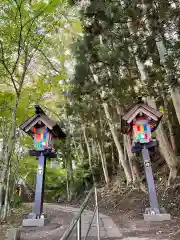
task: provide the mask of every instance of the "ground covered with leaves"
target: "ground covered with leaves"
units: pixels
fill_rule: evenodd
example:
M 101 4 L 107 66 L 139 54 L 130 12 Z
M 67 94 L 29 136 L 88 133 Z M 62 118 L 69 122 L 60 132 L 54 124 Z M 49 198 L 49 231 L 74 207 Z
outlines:
M 53 208 L 48 208 L 44 210 L 48 216 L 49 223 L 45 226 L 41 227 L 23 227 L 21 233 L 21 240 L 39 240 L 37 239 L 51 240 L 60 239 L 60 238 L 66 229 L 68 228 L 71 221 L 74 215 L 72 213 L 62 212 L 61 210 Z
M 14 209 L 12 209 L 8 217 L 6 222 L 1 222 L 0 227 L 0 240 L 2 240 L 6 239 L 7 233 L 7 231 L 13 227 L 17 227 L 21 225 L 22 223 L 23 218 L 25 213 L 29 212 L 30 211 L 30 207 L 28 206 L 21 206 L 21 207 Z
M 165 207 L 168 213 L 170 213 L 172 217 L 172 221 L 160 222 L 154 222 L 148 223 L 143 220 L 143 214 L 146 207 L 149 207 L 148 199 L 148 195 L 137 188 L 130 186 L 128 188 L 124 186 L 120 186 L 119 182 L 114 182 L 108 187 L 99 188 L 98 193 L 99 204 L 99 208 L 100 212 L 110 216 L 119 227 L 125 238 L 126 237 L 135 237 L 153 239 L 165 239 L 180 240 L 180 200 L 179 196 L 180 192 L 179 178 L 170 187 L 166 187 L 166 182 L 164 178 L 159 178 L 160 180 L 158 183 L 158 196 L 159 202 L 161 207 Z M 73 200 L 72 204 L 76 206 L 80 205 L 83 201 L 83 197 L 82 199 Z M 94 198 L 89 200 L 88 208 L 92 210 L 94 206 Z
M 29 227 L 27 228 L 23 227 L 21 233 L 21 239 L 24 240 L 29 240 L 46 239 L 48 240 L 53 239 L 58 239 L 69 225 L 73 217 L 73 214 L 69 213 L 65 213 L 57 209 L 46 209 L 46 213 L 48 214 L 49 224 L 46 226 L 41 228 L 37 228 Z M 32 204 L 26 204 L 16 209 L 12 209 L 11 213 L 8 217 L 6 222 L 1 223 L 0 228 L 0 240 L 4 240 L 6 239 L 8 230 L 12 228 L 20 227 L 22 224 L 23 219 L 25 214 L 31 211 L 32 206 L 30 205 Z
M 163 239 L 180 240 L 180 197 L 179 199 L 180 191 L 179 178 L 169 187 L 166 186 L 166 180 L 158 176 L 156 176 L 158 180 L 158 198 L 161 207 L 165 207 L 168 213 L 170 213 L 172 217 L 172 221 L 149 223 L 143 221 L 143 214 L 146 207 L 149 207 L 148 199 L 148 195 L 137 188 L 132 186 L 126 187 L 122 185 L 117 181 L 113 181 L 109 187 L 104 187 L 98 188 L 98 199 L 100 212 L 110 216 L 119 227 L 124 237 L 135 237 L 151 239 Z M 63 213 L 60 211 L 49 210 L 48 215 L 51 219 L 51 223 L 47 229 L 43 229 L 44 234 L 44 239 L 50 239 L 50 232 L 53 236 L 62 234 L 64 230 L 63 226 L 68 226 L 72 218 L 72 214 Z M 9 217 L 7 222 L 0 225 L 0 240 L 5 239 L 6 231 L 12 227 L 21 225 L 24 214 L 30 211 L 30 207 L 24 206 L 18 209 L 13 209 Z M 37 239 L 37 233 L 32 228 L 27 231 L 25 230 L 23 234 L 23 239 Z M 86 194 L 85 192 L 83 197 L 77 198 L 67 204 L 79 207 L 82 203 Z M 94 208 L 94 197 L 92 197 L 88 204 L 88 209 L 93 210 Z

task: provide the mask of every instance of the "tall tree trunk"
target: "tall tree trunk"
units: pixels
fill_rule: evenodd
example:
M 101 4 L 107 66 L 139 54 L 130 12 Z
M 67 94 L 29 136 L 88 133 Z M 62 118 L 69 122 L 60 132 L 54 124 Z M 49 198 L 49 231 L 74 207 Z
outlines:
M 74 138 L 74 136 L 72 136 L 72 138 L 75 150 L 77 157 L 79 161 L 80 162 L 81 162 L 81 158 L 79 154 L 79 150 L 78 150 L 76 142 Z
M 114 141 L 118 152 L 119 158 L 119 164 L 122 165 L 126 178 L 127 184 L 131 183 L 132 181 L 132 177 L 131 173 L 130 168 L 127 161 L 124 158 L 123 150 L 120 144 L 116 130 L 112 120 L 111 116 L 109 112 L 108 104 L 103 100 L 104 91 L 102 91 L 101 90 L 100 95 L 102 102 L 102 104 L 105 114 L 110 130 Z M 92 75 L 94 79 L 94 82 L 98 85 L 99 83 L 98 76 L 95 75 L 93 71 L 93 69 L 90 65 L 90 68 Z
M 164 130 L 162 123 L 160 123 L 156 131 L 157 135 L 157 140 L 158 140 L 161 151 L 161 153 L 165 160 L 170 170 L 169 178 L 168 180 L 168 184 L 170 184 L 171 180 L 175 178 L 177 174 L 177 169 L 178 161 L 177 157 L 173 151 L 169 143 L 168 138 Z M 148 82 L 148 77 L 146 72 L 145 69 L 144 63 L 142 62 L 141 61 L 136 54 L 135 50 L 133 47 L 133 51 L 135 55 L 136 64 L 140 74 L 141 78 L 141 82 L 145 85 L 146 82 Z M 149 97 L 147 99 L 147 104 L 148 102 L 149 106 L 154 107 L 156 110 L 156 104 L 153 98 Z M 128 27 L 131 34 L 134 34 L 133 30 L 129 24 L 128 23 Z
M 163 96 L 164 104 L 164 116 L 165 120 L 167 123 L 168 128 L 169 132 L 170 140 L 172 148 L 174 152 L 175 154 L 176 152 L 176 143 L 174 134 L 173 129 L 171 122 L 169 118 L 168 109 L 168 104 L 167 100 L 165 96 Z
M 167 57 L 168 57 L 167 52 L 167 51 L 163 42 L 162 37 L 161 35 L 158 39 L 158 37 L 155 38 L 156 44 L 159 54 L 160 59 L 163 65 L 166 72 L 167 79 L 170 80 L 170 84 L 171 84 L 170 88 L 170 92 L 173 103 L 179 124 L 180 124 L 180 93 L 179 84 L 177 82 L 176 78 L 173 74 L 171 70 L 170 71 L 166 65 Z
M 71 197 L 70 186 L 68 172 L 67 165 L 66 168 L 66 189 L 67 197 L 67 201 L 70 201 Z
M 88 153 L 88 159 L 91 172 L 93 179 L 93 183 L 95 184 L 96 183 L 93 170 L 92 161 L 92 155 L 90 146 L 88 140 L 86 133 L 86 127 L 85 126 L 81 127 L 83 128 L 83 132 L 84 138 L 86 145 Z
M 6 220 L 8 214 L 9 206 L 9 202 L 10 198 L 9 200 L 10 185 L 10 175 L 11 171 L 10 166 L 8 166 L 8 170 L 6 183 L 5 194 L 4 205 L 2 211 L 1 220 L 4 221 Z
M 84 137 L 80 134 L 79 148 L 80 150 L 80 161 L 81 159 L 80 164 L 82 165 L 84 161 L 84 155 L 83 142 L 82 144 L 83 139 L 82 138 Z
M 4 185 L 4 179 L 1 178 L 0 183 L 0 217 L 1 219 L 1 214 L 3 206 L 4 200 L 4 190 L 5 192 Z
M 146 21 L 145 21 L 147 28 L 152 35 L 153 37 L 155 34 L 155 38 L 154 38 L 159 55 L 161 63 L 163 64 L 166 73 L 166 77 L 169 82 L 170 86 L 170 92 L 173 103 L 179 124 L 180 124 L 180 88 L 178 83 L 177 78 L 173 72 L 172 69 L 169 69 L 166 63 L 168 59 L 168 52 L 166 48 L 164 43 L 162 34 L 159 29 L 158 27 L 158 22 L 154 23 L 157 25 L 156 27 L 156 31 L 154 32 L 152 32 L 151 27 L 151 22 L 148 16 L 149 15 L 148 13 L 150 9 L 154 11 L 156 11 L 157 10 L 152 8 L 155 8 L 149 2 L 142 0 L 143 5 L 143 9 L 145 13 L 146 17 Z
M 72 190 L 74 181 L 73 174 L 72 162 L 71 155 L 69 159 L 68 157 L 66 164 L 67 178 L 67 191 L 68 201 L 71 201 L 73 195 Z
M 4 158 L 5 149 L 4 140 L 3 141 L 2 149 L 0 149 L 0 217 L 1 215 L 1 210 L 3 206 L 2 205 L 4 201 L 4 182 L 5 178 L 4 180 L 5 173 Z
M 97 142 L 97 143 L 101 159 L 102 166 L 105 180 L 106 184 L 109 185 L 109 181 L 110 183 L 109 178 L 108 172 L 106 159 L 105 155 L 103 151 L 104 151 L 102 145 L 102 143 L 101 145 L 98 139 Z
M 80 141 L 79 145 L 81 153 L 81 154 L 84 158 L 84 153 L 82 141 L 82 136 L 80 134 Z
M 108 105 L 103 99 L 104 92 L 103 91 L 100 93 L 101 101 L 102 99 L 102 104 L 105 114 L 105 115 L 107 119 L 110 130 L 118 152 L 119 158 L 119 163 L 123 168 L 126 178 L 127 184 L 130 184 L 132 181 L 132 177 L 129 165 L 125 158 L 124 157 L 123 150 L 120 144 L 116 130 L 109 112 Z M 92 75 L 96 84 L 98 85 L 99 84 L 99 80 L 97 76 L 94 74 L 93 69 L 90 65 L 90 69 L 92 73 Z M 110 70 L 109 67 L 106 66 L 107 73 L 110 79 L 111 81 L 112 79 L 112 75 Z M 100 45 L 104 45 L 102 36 L 100 35 L 99 34 L 99 39 Z
M 127 182 L 128 185 L 131 181 L 132 183 L 132 177 L 129 165 L 127 161 L 126 161 L 124 157 L 123 150 L 120 144 L 116 130 L 110 115 L 108 105 L 106 102 L 103 102 L 102 105 L 104 109 L 105 115 L 108 122 L 109 127 L 114 141 L 118 152 L 119 158 L 119 164 L 122 165 L 126 178 Z
M 127 153 L 129 161 L 129 164 L 131 169 L 133 181 L 134 186 L 138 186 L 141 190 L 141 191 L 146 192 L 146 189 L 144 184 L 142 183 L 139 170 L 137 164 L 136 160 L 136 156 L 132 153 L 131 148 L 131 140 L 129 135 L 124 135 L 124 143 Z
M 159 143 L 160 149 L 160 153 L 161 151 L 162 156 L 164 156 L 166 162 L 170 170 L 169 178 L 168 181 L 168 185 L 170 185 L 171 181 L 172 180 L 176 178 L 177 174 L 178 159 L 174 152 L 173 151 L 163 127 L 162 123 L 159 123 L 159 125 L 156 131 L 157 135 L 157 139 Z M 156 104 L 154 100 L 155 99 L 149 98 L 148 101 L 149 106 L 150 106 L 156 109 Z
M 179 108 L 180 104 L 180 93 L 179 88 L 174 86 L 173 88 L 172 86 L 170 90 L 171 96 L 175 110 L 177 118 L 180 124 L 180 106 Z
M 171 180 L 175 178 L 177 174 L 177 171 L 178 159 L 174 152 L 173 151 L 169 143 L 168 138 L 163 127 L 162 123 L 160 123 L 156 131 L 157 135 L 157 140 L 158 140 L 162 156 L 163 156 L 170 170 L 169 178 L 168 180 L 168 184 L 170 184 Z M 141 77 L 142 82 L 143 82 L 148 80 L 143 63 L 136 59 L 137 64 Z M 154 99 L 149 97 L 148 99 L 147 97 L 147 102 L 149 105 L 150 106 L 156 109 L 156 104 L 154 100 Z
M 137 180 L 140 180 L 137 168 L 136 167 L 133 162 L 134 162 L 134 157 L 135 157 L 131 150 L 131 142 L 129 138 L 129 136 L 125 135 L 124 136 L 124 145 L 128 156 L 130 168 L 131 168 L 133 183 L 136 183 Z
M 16 128 L 16 117 L 17 109 L 19 102 L 19 96 L 16 96 L 16 98 L 12 114 L 12 118 L 11 129 L 7 144 L 7 147 L 5 152 L 3 168 L 1 172 L 1 178 L 0 182 L 1 188 L 0 186 L 0 191 L 3 191 L 4 189 L 3 185 L 4 185 L 6 174 L 8 174 L 10 165 L 11 157 L 13 152 L 15 140 Z M 3 192 L 0 192 L 0 196 L 4 195 L 3 194 Z M 3 214 L 3 216 L 0 216 L 4 218 L 5 215 Z M 6 210 L 1 211 L 1 213 L 7 210 L 5 209 Z M 7 203 L 6 206 L 7 207 L 8 207 Z M 4 207 L 2 208 L 4 209 Z
M 113 174 L 117 173 L 116 172 L 116 169 L 115 164 L 116 166 L 114 153 L 113 144 L 111 144 L 111 150 L 112 164 Z

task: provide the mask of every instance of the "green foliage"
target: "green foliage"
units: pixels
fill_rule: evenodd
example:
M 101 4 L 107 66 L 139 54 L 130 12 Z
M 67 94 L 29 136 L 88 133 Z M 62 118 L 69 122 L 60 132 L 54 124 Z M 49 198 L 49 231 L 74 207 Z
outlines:
M 46 177 L 46 199 L 50 201 L 61 195 L 66 195 L 69 191 L 75 196 L 90 188 L 93 183 L 93 176 L 100 182 L 103 178 L 101 158 L 97 144 L 100 142 L 108 170 L 108 173 L 117 170 L 117 152 L 102 105 L 107 102 L 114 127 L 117 131 L 120 144 L 123 145 L 123 138 L 120 132 L 120 116 L 128 107 L 134 103 L 139 95 L 154 97 L 159 105 L 165 104 L 162 96 L 166 96 L 169 105 L 168 112 L 177 140 L 179 136 L 177 128 L 176 115 L 171 102 L 169 91 L 170 83 L 160 59 L 156 45 L 156 31 L 160 30 L 169 55 L 166 61 L 167 68 L 173 70 L 179 78 L 179 32 L 178 28 L 179 6 L 174 7 L 162 0 L 149 2 L 147 8 L 152 10 L 146 13 L 138 1 L 94 1 L 90 0 L 87 6 L 77 8 L 76 1 L 71 1 L 71 8 L 67 0 L 37 1 L 4 1 L 0 0 L 1 9 L 0 24 L 0 70 L 1 74 L 0 91 L 0 136 L 6 147 L 13 125 L 14 129 L 14 147 L 11 156 L 11 180 L 22 179 L 34 189 L 36 180 L 37 160 L 28 156 L 28 149 L 32 148 L 32 139 L 20 132 L 19 125 L 34 114 L 33 104 L 38 103 L 54 121 L 63 122 L 67 136 L 66 140 L 56 140 L 54 149 L 58 154 L 58 168 L 52 168 L 48 162 Z M 136 56 L 144 63 L 148 81 L 142 84 L 136 62 Z M 22 201 L 16 195 L 12 200 L 12 204 L 17 205 Z M 151 31 L 147 28 L 147 23 L 144 19 L 149 20 Z M 0 163 L 3 169 L 5 153 Z M 15 127 L 12 116 L 15 111 Z M 168 134 L 167 123 L 163 121 Z M 87 142 L 85 141 L 84 130 L 87 137 Z M 178 38 L 173 38 L 172 31 Z M 111 160 L 113 154 L 116 160 Z M 131 33 L 129 26 L 133 29 Z M 101 97 L 104 91 L 105 96 Z
M 81 194 L 86 190 L 91 189 L 92 185 L 93 185 L 92 180 L 92 174 L 90 170 L 90 169 L 85 168 L 82 166 L 77 166 L 77 167 L 74 172 L 74 179 L 75 179 L 72 191 L 73 192 L 75 196 L 77 196 Z
M 10 206 L 13 208 L 17 208 L 21 207 L 21 206 L 23 202 L 23 201 L 22 197 L 17 195 L 13 195 L 12 199 L 11 197 Z

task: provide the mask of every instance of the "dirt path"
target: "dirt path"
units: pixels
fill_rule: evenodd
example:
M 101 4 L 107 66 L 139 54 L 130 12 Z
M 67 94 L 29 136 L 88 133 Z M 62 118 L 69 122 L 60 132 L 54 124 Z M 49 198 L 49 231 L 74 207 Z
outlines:
M 75 208 L 68 206 L 63 206 L 55 204 L 44 204 L 44 212 L 47 214 L 50 221 L 48 225 L 43 227 L 34 228 L 34 227 L 22 228 L 21 240 L 36 240 L 40 239 L 53 240 L 59 240 L 62 235 L 69 225 L 73 217 L 79 212 L 80 208 Z M 99 214 L 100 231 L 101 239 L 109 239 L 113 240 L 122 239 L 122 235 L 119 229 L 109 216 L 105 216 L 107 215 Z M 85 210 L 83 214 L 81 219 L 82 223 L 82 237 L 85 237 L 87 231 L 91 220 L 93 215 L 92 211 Z M 97 239 L 97 235 L 96 218 L 92 221 L 92 225 L 87 239 L 90 240 Z M 76 239 L 76 231 L 74 231 L 72 235 L 69 239 Z
M 128 209 L 124 209 L 124 211 L 111 215 L 111 217 L 100 213 L 100 227 L 101 239 L 118 240 L 122 239 L 123 240 L 180 240 L 180 220 L 176 218 L 169 222 L 162 222 L 150 223 L 144 222 L 141 214 L 138 215 L 133 213 Z M 77 213 L 80 209 L 70 206 L 63 206 L 55 204 L 44 204 L 45 214 L 46 212 L 50 221 L 48 225 L 44 227 L 38 228 L 22 228 L 21 240 L 37 240 L 41 239 L 48 240 L 60 240 L 60 238 L 64 232 L 69 226 L 72 219 Z M 86 209 L 82 217 L 82 237 L 84 237 L 92 217 L 92 212 Z M 92 226 L 91 230 L 89 234 L 88 240 L 93 240 L 97 239 L 97 235 L 96 220 L 94 220 Z M 20 215 L 14 216 L 14 219 L 8 227 L 8 228 L 12 225 L 16 226 L 22 222 L 22 218 L 23 214 L 21 213 Z M 0 240 L 5 240 L 5 235 L 2 230 L 5 232 L 6 226 L 0 226 L 0 235 L 2 234 Z M 68 240 L 76 240 L 76 234 L 74 230 L 73 234 Z
M 37 240 L 42 239 L 51 240 L 60 239 L 60 238 L 64 232 L 68 227 L 71 221 L 74 216 L 72 213 L 68 212 L 64 212 L 57 208 L 56 207 L 52 208 L 45 208 L 44 206 L 45 211 L 43 211 L 47 214 L 49 221 L 50 222 L 46 225 L 48 226 L 40 227 L 23 227 L 22 230 L 21 236 L 21 240 Z
M 100 213 L 99 216 L 100 234 L 100 236 L 104 239 L 110 239 L 114 238 L 118 239 L 122 239 L 123 236 L 122 235 L 120 230 L 119 229 L 110 217 Z M 82 220 L 81 218 L 82 224 L 82 237 L 84 237 L 85 236 L 92 218 L 93 216 L 93 212 L 88 210 L 85 210 L 82 215 Z M 61 211 L 69 213 L 69 212 L 74 213 L 75 216 L 79 211 L 80 210 L 79 208 L 75 208 L 71 206 L 67 206 L 55 205 L 51 204 L 48 206 L 53 208 L 57 206 Z M 95 238 L 93 239 L 97 239 L 97 230 L 96 215 L 92 223 L 90 231 L 88 236 L 93 237 Z
M 180 239 L 179 235 L 173 234 L 178 231 L 180 222 L 174 218 L 171 222 L 162 222 L 150 223 L 144 222 L 144 220 L 140 218 L 131 218 L 130 211 L 126 214 L 122 213 L 117 215 L 113 217 L 113 221 L 108 215 L 100 214 L 100 231 L 101 239 L 118 240 L 122 239 L 123 240 L 170 240 L 168 239 L 176 240 Z M 75 208 L 71 206 L 63 206 L 55 204 L 45 204 L 45 208 L 48 215 L 51 221 L 50 224 L 42 228 L 24 229 L 23 237 L 22 240 L 35 240 L 42 239 L 55 240 L 59 240 L 63 233 L 68 227 L 71 220 L 78 212 L 80 208 Z M 92 217 L 92 211 L 86 210 L 82 216 L 82 237 L 84 237 L 88 228 L 90 221 Z M 88 240 L 93 240 L 97 239 L 96 218 L 93 222 L 92 227 L 89 234 Z M 76 240 L 75 231 L 69 239 L 70 240 Z
M 136 239 L 149 240 L 170 240 L 168 239 L 175 240 L 180 240 L 180 219 L 176 218 L 174 218 L 170 221 L 158 222 L 145 222 L 142 215 L 138 216 L 139 217 L 131 216 L 131 215 L 130 211 L 125 211 L 127 212 L 116 213 L 112 218 L 117 225 L 121 230 L 122 235 L 123 234 L 124 238 L 126 238 L 130 240 Z
M 6 239 L 7 231 L 12 228 L 15 227 L 19 227 L 21 225 L 24 215 L 24 213 L 29 212 L 31 208 L 29 207 L 31 206 L 21 206 L 21 207 L 16 209 L 12 209 L 11 214 L 9 217 L 8 215 L 7 222 L 3 223 L 0 224 L 0 240 L 4 240 Z

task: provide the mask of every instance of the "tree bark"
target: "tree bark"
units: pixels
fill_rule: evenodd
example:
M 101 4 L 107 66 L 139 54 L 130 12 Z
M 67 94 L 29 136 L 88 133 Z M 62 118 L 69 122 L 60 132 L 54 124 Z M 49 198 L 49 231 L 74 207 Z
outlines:
M 86 129 L 84 125 L 83 128 L 83 133 L 87 149 L 88 153 L 88 158 L 89 164 L 93 179 L 93 181 L 94 185 L 96 181 L 95 180 L 93 169 L 92 162 L 92 155 L 90 146 L 88 140 L 86 133 Z
M 119 158 L 119 163 L 123 168 L 126 178 L 127 184 L 131 183 L 132 181 L 132 177 L 131 173 L 130 168 L 127 161 L 124 158 L 123 150 L 121 146 L 118 138 L 118 134 L 117 133 L 114 125 L 110 114 L 109 111 L 108 105 L 103 99 L 104 92 L 102 91 L 101 90 L 100 95 L 102 102 L 102 104 L 105 114 L 110 130 L 114 141 L 118 152 Z M 92 75 L 94 79 L 94 81 L 98 86 L 99 82 L 98 78 L 93 72 L 93 70 L 91 66 L 90 67 L 90 68 Z
M 157 139 L 159 143 L 161 155 L 163 156 L 170 170 L 169 178 L 168 181 L 168 185 L 170 184 L 171 180 L 175 178 L 177 175 L 177 171 L 178 159 L 174 152 L 173 151 L 169 143 L 167 136 L 163 127 L 162 123 L 160 123 L 156 131 L 157 135 Z M 147 81 L 148 79 L 148 78 L 145 71 L 144 64 L 138 60 L 136 57 L 136 62 L 140 73 L 142 82 Z M 149 97 L 148 99 L 147 97 L 147 102 L 149 105 L 150 106 L 156 109 L 156 104 L 154 100 L 154 99 Z
M 140 179 L 137 168 L 136 167 L 134 163 L 134 159 L 135 157 L 131 150 L 131 141 L 128 135 L 124 135 L 124 143 L 127 154 L 128 155 L 129 163 L 132 174 L 133 183 L 137 183 L 135 182 L 140 180 Z
M 171 122 L 169 118 L 168 109 L 168 104 L 167 100 L 165 96 L 163 96 L 164 104 L 164 116 L 165 120 L 167 123 L 168 128 L 169 132 L 170 140 L 172 148 L 174 152 L 175 154 L 176 152 L 176 148 L 177 150 L 176 146 L 175 135 L 174 137 L 173 128 Z
M 168 181 L 168 185 L 170 185 L 171 181 L 172 180 L 176 178 L 177 174 L 178 159 L 174 152 L 173 151 L 163 127 L 162 123 L 159 123 L 159 125 L 157 129 L 156 130 L 157 135 L 157 139 L 159 143 L 160 151 L 166 162 L 170 170 L 169 178 Z M 156 104 L 154 100 L 154 99 L 150 98 L 152 99 L 148 99 L 148 105 L 156 109 Z
M 164 67 L 166 74 L 167 79 L 171 81 L 170 84 L 171 84 L 170 91 L 171 96 L 175 110 L 179 123 L 180 125 L 180 107 L 179 109 L 180 103 L 180 90 L 178 85 L 176 86 L 172 85 L 173 81 L 172 82 L 172 78 L 174 78 L 173 74 L 172 73 L 168 67 L 166 65 L 167 58 L 168 56 L 167 51 L 165 47 L 164 43 L 162 39 L 162 37 L 159 32 L 159 36 L 155 38 L 155 40 L 159 55 L 161 61 Z
M 10 170 L 10 165 L 11 157 L 13 152 L 15 139 L 16 129 L 16 117 L 17 109 L 19 102 L 19 96 L 16 96 L 16 99 L 12 114 L 12 118 L 11 129 L 10 135 L 8 139 L 8 142 L 7 147 L 5 153 L 3 168 L 1 172 L 1 184 L 2 186 L 4 182 L 5 184 L 5 178 L 6 174 L 8 174 Z M 3 206 L 3 211 L 0 212 L 2 213 L 7 211 L 6 207 L 8 207 L 8 204 L 5 204 L 4 208 Z M 0 217 L 3 218 L 5 221 L 4 216 L 6 217 L 6 214 L 3 213 L 3 216 Z M 2 196 L 2 192 L 1 191 L 0 196 Z M 1 186 L 0 191 L 3 189 Z M 6 190 L 7 192 L 7 189 Z
M 10 178 L 11 170 L 9 165 L 8 167 L 7 179 L 6 183 L 5 194 L 4 205 L 2 211 L 1 220 L 4 221 L 6 220 L 8 214 L 9 206 L 9 200 L 10 184 Z
M 114 153 L 113 144 L 111 144 L 111 152 L 112 160 L 112 164 L 113 174 L 117 173 L 116 172 L 116 168 L 115 166 L 116 162 L 115 164 L 115 158 Z
M 4 160 L 3 155 L 4 157 L 5 151 L 4 140 L 3 142 L 2 149 L 0 149 L 0 217 L 1 215 L 1 211 L 4 200 L 4 179 L 5 173 L 2 171 L 5 171 Z
M 177 159 L 177 157 L 173 151 L 170 144 L 169 143 L 168 138 L 163 127 L 162 123 L 160 123 L 156 131 L 157 135 L 157 140 L 158 140 L 162 156 L 163 156 L 170 170 L 169 178 L 168 180 L 168 184 L 170 184 L 171 180 L 175 178 L 177 174 L 178 157 Z M 136 64 L 140 74 L 141 80 L 141 81 L 145 86 L 145 82 L 149 81 L 148 80 L 148 77 L 146 72 L 145 69 L 144 63 L 140 60 L 136 54 L 134 47 L 133 49 L 132 49 L 135 55 Z M 156 104 L 153 98 L 149 97 L 148 96 L 147 101 L 148 105 L 156 109 Z M 129 24 L 128 23 L 129 32 L 132 34 L 134 34 L 133 30 Z
M 105 154 L 102 152 L 104 151 L 101 144 L 100 143 L 98 139 L 97 142 L 98 147 L 101 160 L 102 166 L 103 171 L 106 184 L 109 185 L 110 181 L 109 182 L 109 177 L 108 172 L 106 159 Z
M 168 52 L 166 48 L 164 43 L 162 34 L 159 30 L 158 26 L 158 22 L 156 22 L 156 31 L 154 32 L 152 32 L 151 27 L 151 21 L 149 20 L 147 12 L 149 11 L 149 9 L 156 11 L 152 5 L 146 1 L 142 0 L 143 4 L 143 9 L 145 13 L 146 17 L 145 23 L 147 28 L 154 38 L 159 55 L 160 60 L 163 66 L 166 73 L 166 77 L 169 82 L 170 86 L 170 92 L 173 103 L 179 124 L 180 124 L 180 107 L 179 109 L 180 103 L 180 88 L 178 83 L 176 79 L 175 73 L 173 73 L 172 69 L 169 69 L 166 63 L 168 59 Z
M 116 130 L 111 118 L 109 111 L 108 104 L 105 102 L 103 102 L 102 105 L 104 109 L 105 115 L 108 122 L 109 127 L 113 138 L 118 152 L 119 158 L 119 164 L 122 165 L 126 178 L 127 182 L 128 185 L 131 181 L 132 183 L 132 177 L 131 173 L 130 168 L 127 161 L 126 161 L 124 157 L 123 150 L 120 144 Z
M 81 140 L 80 141 L 79 146 L 82 157 L 81 160 L 81 164 L 83 162 L 84 154 L 84 152 Z
M 179 88 L 173 87 L 172 86 L 170 90 L 171 96 L 175 110 L 177 118 L 180 124 L 180 106 L 179 108 L 180 104 L 180 93 Z
M 71 155 L 69 159 L 68 157 L 66 164 L 67 178 L 67 191 L 68 201 L 71 201 L 73 194 L 72 190 L 74 181 L 73 175 L 72 162 Z
M 70 193 L 70 183 L 69 183 L 68 170 L 66 165 L 66 192 L 67 192 L 67 201 L 70 201 L 71 198 L 71 193 Z M 67 165 L 67 164 L 66 164 Z
M 4 180 L 3 182 L 1 178 L 0 185 L 0 219 L 1 217 L 1 213 L 4 201 L 4 190 L 5 192 L 4 187 Z
M 142 191 L 146 193 L 147 192 L 146 189 L 145 185 L 142 183 L 140 173 L 137 165 L 136 158 L 135 154 L 132 153 L 131 148 L 131 140 L 129 135 L 124 135 L 124 142 L 126 149 L 129 161 L 129 164 L 131 169 L 133 181 L 133 185 L 136 186 Z
M 78 150 L 76 142 L 74 138 L 74 136 L 72 136 L 72 139 L 74 146 L 77 158 L 78 158 L 80 164 L 81 161 L 81 158 L 79 154 L 79 150 Z

